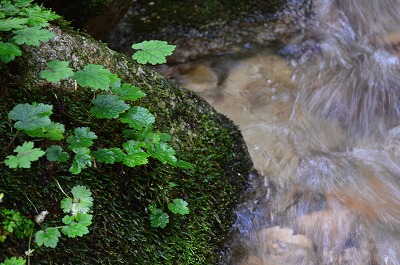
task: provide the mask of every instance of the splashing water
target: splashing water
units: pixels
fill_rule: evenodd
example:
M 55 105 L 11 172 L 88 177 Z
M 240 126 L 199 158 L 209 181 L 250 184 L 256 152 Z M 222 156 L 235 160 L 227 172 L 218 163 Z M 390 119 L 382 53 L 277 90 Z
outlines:
M 263 165 L 261 169 L 263 177 L 255 177 L 245 202 L 238 209 L 229 255 L 224 264 L 256 265 L 349 264 L 400 264 L 400 126 L 400 66 L 398 45 L 400 41 L 400 0 L 319 0 L 314 2 L 314 16 L 303 36 L 302 43 L 313 42 L 315 52 L 306 54 L 296 62 L 295 82 L 300 88 L 295 100 L 286 102 L 292 106 L 290 118 L 274 120 L 268 117 L 260 136 L 264 141 L 262 148 Z

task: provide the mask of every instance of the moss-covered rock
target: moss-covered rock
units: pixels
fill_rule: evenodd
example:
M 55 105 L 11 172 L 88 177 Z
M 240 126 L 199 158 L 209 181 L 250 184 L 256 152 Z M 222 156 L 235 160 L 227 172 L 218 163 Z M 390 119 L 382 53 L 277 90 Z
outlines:
M 99 136 L 94 145 L 120 145 L 122 136 L 119 126 L 113 123 L 107 124 L 90 116 L 88 109 L 94 92 L 81 87 L 75 88 L 74 83 L 67 81 L 52 85 L 39 78 L 38 73 L 48 61 L 55 59 L 70 61 L 70 65 L 76 70 L 89 63 L 100 64 L 120 76 L 123 81 L 139 86 L 148 96 L 134 103 L 148 108 L 156 117 L 155 129 L 171 134 L 173 138 L 170 144 L 176 151 L 176 156 L 195 165 L 195 170 L 185 170 L 162 164 L 154 159 L 144 166 L 132 168 L 120 165 L 106 166 L 98 163 L 97 168 L 88 169 L 77 175 L 70 175 L 68 167 L 51 163 L 44 158 L 34 163 L 31 169 L 10 170 L 4 163 L 0 164 L 0 193 L 4 191 L 5 197 L 0 206 L 17 210 L 32 219 L 39 212 L 46 209 L 49 213 L 44 224 L 55 225 L 61 222 L 60 200 L 65 196 L 59 191 L 56 179 L 66 191 L 79 183 L 90 188 L 94 196 L 93 224 L 88 235 L 73 240 L 63 236 L 55 250 L 37 248 L 31 260 L 33 264 L 217 264 L 228 231 L 232 223 L 234 207 L 242 190 L 246 187 L 248 174 L 253 168 L 239 129 L 226 117 L 218 113 L 197 95 L 170 82 L 152 70 L 137 65 L 126 57 L 110 50 L 104 45 L 67 28 L 53 27 L 52 31 L 58 36 L 37 48 L 25 48 L 25 55 L 6 65 L 0 63 L 0 161 L 4 160 L 16 146 L 32 138 L 20 133 L 11 146 L 8 146 L 15 132 L 6 115 L 16 104 L 38 102 L 54 105 L 52 119 L 65 125 L 67 129 L 88 125 Z M 153 203 L 167 211 L 166 203 L 175 198 L 183 198 L 189 203 L 190 214 L 185 216 L 171 215 L 170 222 L 164 230 L 150 227 L 148 205 Z M 9 234 L 5 242 L 0 244 L 0 260 L 13 256 L 23 256 L 28 247 L 28 239 L 20 240 Z M 34 141 L 37 147 L 46 147 L 46 141 Z M 178 186 L 171 187 L 171 181 Z

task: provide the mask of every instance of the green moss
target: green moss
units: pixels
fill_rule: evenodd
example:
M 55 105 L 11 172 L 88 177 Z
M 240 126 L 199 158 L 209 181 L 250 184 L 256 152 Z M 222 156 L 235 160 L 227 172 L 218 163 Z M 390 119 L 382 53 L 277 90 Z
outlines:
M 101 64 L 120 76 L 123 80 L 141 86 L 148 95 L 137 103 L 150 109 L 156 116 L 155 130 L 170 133 L 173 137 L 171 144 L 177 152 L 178 158 L 191 162 L 197 167 L 194 171 L 179 169 L 151 160 L 147 165 L 135 168 L 129 168 L 118 165 L 110 166 L 98 165 L 97 169 L 86 170 L 81 174 L 72 176 L 68 171 L 68 166 L 59 166 L 42 159 L 30 170 L 12 170 L 1 164 L 0 192 L 5 192 L 4 207 L 17 209 L 31 218 L 39 211 L 45 210 L 50 211 L 45 223 L 55 224 L 60 222 L 59 200 L 64 197 L 57 187 L 53 178 L 57 179 L 65 191 L 78 184 L 90 187 L 94 197 L 94 221 L 89 235 L 76 239 L 63 238 L 55 250 L 37 249 L 32 260 L 34 264 L 216 264 L 219 259 L 219 253 L 233 220 L 233 209 L 241 192 L 246 186 L 248 173 L 252 167 L 245 145 L 238 129 L 229 119 L 217 113 L 203 100 L 193 93 L 172 84 L 156 73 L 146 68 L 140 70 L 137 79 L 133 75 L 137 66 L 122 55 L 114 53 L 102 45 L 79 35 L 62 34 L 58 28 L 53 28 L 59 35 L 58 39 L 26 52 L 25 58 L 20 58 L 10 66 L 1 65 L 0 102 L 0 116 L 7 117 L 7 113 L 18 103 L 40 102 L 54 105 L 52 119 L 66 125 L 67 129 L 89 125 L 99 136 L 96 147 L 121 144 L 122 139 L 120 128 L 113 123 L 100 132 L 103 121 L 90 118 L 87 108 L 94 92 L 80 88 L 74 91 L 72 83 L 64 82 L 56 86 L 50 86 L 36 77 L 44 62 L 53 59 L 70 60 L 72 67 L 78 68 L 87 63 Z M 165 229 L 151 229 L 147 207 L 151 202 L 166 210 L 167 202 L 175 198 L 184 198 L 189 204 L 191 214 L 183 216 L 171 215 L 170 222 Z M 22 255 L 27 249 L 27 240 L 18 240 L 10 236 L 4 244 L 0 244 L 0 261 L 13 255 Z M 0 120 L 0 152 L 8 145 L 13 133 L 10 122 L 4 118 Z M 0 156 L 1 161 L 18 145 L 29 138 L 21 133 L 13 146 Z M 167 185 L 172 181 L 178 185 L 172 189 Z M 45 142 L 36 142 L 37 146 L 46 146 Z

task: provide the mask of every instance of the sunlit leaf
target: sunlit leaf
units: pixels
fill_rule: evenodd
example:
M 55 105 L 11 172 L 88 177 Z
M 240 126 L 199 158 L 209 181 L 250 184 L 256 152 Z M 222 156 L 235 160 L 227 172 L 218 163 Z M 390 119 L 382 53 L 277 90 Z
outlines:
M 92 158 L 90 155 L 90 151 L 88 148 L 84 147 L 80 147 L 78 148 L 74 148 L 73 151 L 75 152 L 75 156 L 72 162 L 72 165 L 69 170 L 72 174 L 79 174 L 82 170 L 86 168 L 91 167 L 92 163 Z
M 150 215 L 151 227 L 158 228 L 156 227 L 164 228 L 169 222 L 169 218 L 168 214 L 164 212 L 160 209 L 156 208 L 155 205 L 153 205 L 149 207 L 149 208 L 151 212 Z
M 16 42 L 14 43 L 16 43 L 20 45 L 23 44 L 35 46 L 39 46 L 40 42 L 44 42 L 49 40 L 55 37 L 56 35 L 48 30 L 44 29 L 40 26 L 36 26 L 34 27 L 29 27 L 22 29 L 18 30 L 14 30 L 13 33 L 16 35 L 11 38 Z
M 122 100 L 120 100 L 118 96 L 112 95 L 100 95 L 95 98 L 91 101 L 94 105 L 95 106 L 91 108 L 90 113 L 94 116 L 98 118 L 117 118 L 120 114 L 124 112 L 131 107 Z
M 119 87 L 111 89 L 113 90 L 111 91 L 118 95 L 123 99 L 126 100 L 130 100 L 134 101 L 147 95 L 143 92 L 142 92 L 140 88 L 135 86 L 129 85 L 131 84 L 124 83 Z
M 36 161 L 42 156 L 46 153 L 45 152 L 39 148 L 33 148 L 35 143 L 31 142 L 23 142 L 25 143 L 21 146 L 16 147 L 14 151 L 18 153 L 15 157 L 14 155 L 7 156 L 6 160 L 4 161 L 7 166 L 11 168 L 30 168 L 31 166 L 31 162 Z
M 75 216 L 73 215 L 67 215 L 62 218 L 62 222 L 67 225 L 71 224 L 75 219 Z
M 130 140 L 126 142 L 122 144 L 122 145 L 128 154 L 132 153 L 136 153 L 141 152 L 144 150 L 141 148 L 145 146 L 145 143 L 138 141 Z
M 68 213 L 75 216 L 76 215 L 80 213 L 88 213 L 93 205 L 93 200 L 91 191 L 86 187 L 85 186 L 77 185 L 78 186 L 74 186 L 71 190 L 73 197 L 64 198 L 61 202 L 61 207 L 65 213 Z
M 172 54 L 175 49 L 175 45 L 169 45 L 166 41 L 152 40 L 150 41 L 144 41 L 140 43 L 131 45 L 133 49 L 138 50 L 131 57 L 136 60 L 140 63 L 143 64 L 149 63 L 154 65 L 157 64 L 161 64 L 166 62 L 165 57 Z
M 26 27 L 26 22 L 27 24 L 28 20 L 27 18 L 7 18 L 5 19 L 0 19 L 0 31 L 9 31 L 15 29 L 22 29 Z
M 51 115 L 53 106 L 51 105 L 46 105 L 41 103 L 32 105 L 26 103 L 24 104 L 19 104 L 16 106 L 9 112 L 8 117 L 9 119 L 18 121 L 14 125 L 15 129 L 26 130 L 33 130 L 37 128 L 45 126 L 50 124 L 50 120 L 49 116 Z
M 66 224 L 66 226 L 62 227 L 61 232 L 69 237 L 74 238 L 78 236 L 82 236 L 88 233 L 89 233 L 88 226 L 92 224 L 92 215 L 89 214 L 79 213 L 77 215 L 72 217 L 70 216 L 65 216 L 63 219 L 64 224 Z
M 18 1 L 14 1 L 15 6 L 20 7 L 26 7 L 32 4 L 30 3 L 34 1 L 32 0 L 16 0 Z
M 66 141 L 69 145 L 68 147 L 69 149 L 73 149 L 83 147 L 89 147 L 93 145 L 93 140 L 98 138 L 94 132 L 90 131 L 90 127 L 79 127 L 74 129 L 74 134 L 69 136 Z
M 139 130 L 145 127 L 151 126 L 155 121 L 155 117 L 150 113 L 148 109 L 139 106 L 135 106 L 126 112 L 122 114 L 121 114 L 120 118 L 121 122 L 126 123 L 132 128 Z
M 62 147 L 57 145 L 52 145 L 46 149 L 46 156 L 49 161 L 56 162 L 54 161 L 61 162 L 66 162 L 69 158 L 69 154 L 63 151 Z
M 64 125 L 59 123 L 51 122 L 51 123 L 45 126 L 31 130 L 24 130 L 29 136 L 34 137 L 45 138 L 56 141 L 56 140 L 60 140 L 64 139 L 64 135 L 63 134 L 65 130 L 65 129 Z
M 131 140 L 123 144 L 123 146 L 127 153 L 124 157 L 123 159 L 123 163 L 128 166 L 130 167 L 134 167 L 138 165 L 143 165 L 149 163 L 147 159 L 149 155 L 140 147 L 143 147 L 145 143 Z
M 148 160 L 147 159 L 149 155 L 143 151 L 143 152 L 138 153 L 126 154 L 123 160 L 123 164 L 124 164 L 130 167 L 134 167 L 140 165 L 147 164 L 148 162 Z
M 4 5 L 0 6 L 0 18 L 11 17 L 20 12 L 20 9 L 15 6 L 16 4 L 15 2 L 13 6 L 10 1 L 9 3 L 8 1 L 7 5 Z
M 121 86 L 121 80 L 118 76 L 117 74 L 111 74 L 110 76 L 109 74 L 110 84 L 110 85 L 112 89 L 117 88 Z
M 55 83 L 73 76 L 74 73 L 70 67 L 68 67 L 69 63 L 68 61 L 64 61 L 54 60 L 47 63 L 47 68 L 48 66 L 49 70 L 43 70 L 40 72 L 40 76 L 50 82 L 51 82 Z
M 103 162 L 111 164 L 113 164 L 116 162 L 120 162 L 123 160 L 124 156 L 124 155 L 123 151 L 118 148 L 113 148 L 109 149 L 101 149 L 92 152 L 92 156 L 96 159 L 97 162 Z
M 25 14 L 28 18 L 29 19 L 27 23 L 30 26 L 41 26 L 43 27 L 48 25 L 48 21 L 51 21 L 55 19 L 60 18 L 60 16 L 49 10 L 47 10 L 43 9 L 36 5 L 37 6 L 33 6 L 30 8 L 24 9 Z
M 22 265 L 26 264 L 26 260 L 22 258 L 11 257 L 10 259 L 5 259 L 3 263 L 0 263 L 0 265 Z
M 182 215 L 189 214 L 189 208 L 187 207 L 188 203 L 185 201 L 181 199 L 174 199 L 173 202 L 168 204 L 168 209 L 175 214 L 180 214 Z
M 148 148 L 147 151 L 152 157 L 157 159 L 164 164 L 168 163 L 172 164 L 176 163 L 177 160 L 175 156 L 175 150 L 164 142 L 161 142 L 157 143 L 147 144 Z
M 105 69 L 100 65 L 89 64 L 85 66 L 83 70 L 78 71 L 74 74 L 73 78 L 77 81 L 78 85 L 83 86 L 83 87 L 88 86 L 94 89 L 110 90 L 109 89 L 109 87 L 111 83 L 110 77 L 112 74 L 109 70 Z
M 51 228 L 46 228 L 48 229 L 38 231 L 35 235 L 35 239 L 38 246 L 44 245 L 47 247 L 55 248 L 56 247 L 59 240 L 59 237 L 61 237 L 61 235 L 57 228 L 49 227 Z
M 6 42 L 7 43 L 1 42 L 0 43 L 0 61 L 7 63 L 14 60 L 16 56 L 21 56 L 22 54 L 22 53 L 19 47 L 16 45 L 15 44 Z
M 174 166 L 185 169 L 194 169 L 194 165 L 190 163 L 183 160 L 178 160 L 174 165 Z

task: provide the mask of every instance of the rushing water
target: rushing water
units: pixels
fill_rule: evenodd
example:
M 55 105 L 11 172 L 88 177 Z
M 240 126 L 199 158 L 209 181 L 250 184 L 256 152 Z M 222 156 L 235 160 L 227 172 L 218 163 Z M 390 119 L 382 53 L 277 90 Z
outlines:
M 259 174 L 252 177 L 252 185 L 244 202 L 237 208 L 237 220 L 233 228 L 230 251 L 223 264 L 256 265 L 294 265 L 357 264 L 361 265 L 400 264 L 400 126 L 400 66 L 398 45 L 400 41 L 400 0 L 314 0 L 314 16 L 306 30 L 301 36 L 293 36 L 294 41 L 287 48 L 299 47 L 303 55 L 290 64 L 272 51 L 263 51 L 245 58 L 232 58 L 220 64 L 210 60 L 182 69 L 185 73 L 177 78 L 183 85 L 200 93 L 218 110 L 231 118 L 240 126 Z

